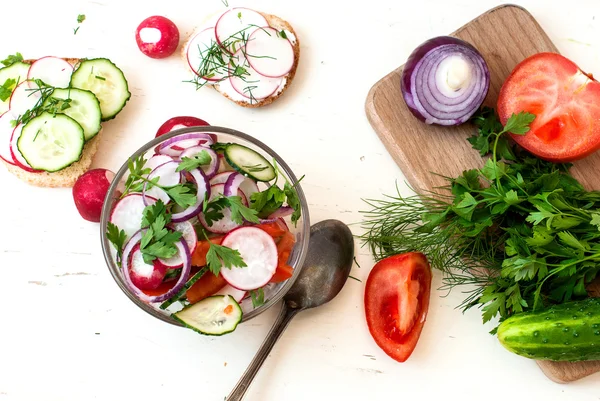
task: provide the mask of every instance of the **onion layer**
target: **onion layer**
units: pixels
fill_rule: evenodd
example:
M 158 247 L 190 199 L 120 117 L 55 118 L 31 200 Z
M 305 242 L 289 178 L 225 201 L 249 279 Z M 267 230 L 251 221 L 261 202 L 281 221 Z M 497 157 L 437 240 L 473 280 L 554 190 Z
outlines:
M 466 122 L 479 109 L 487 94 L 490 82 L 490 76 L 487 63 L 477 49 L 465 41 L 450 36 L 442 36 L 428 40 L 415 49 L 409 57 L 402 72 L 401 87 L 402 93 L 407 106 L 416 117 L 428 124 L 449 125 L 458 125 Z

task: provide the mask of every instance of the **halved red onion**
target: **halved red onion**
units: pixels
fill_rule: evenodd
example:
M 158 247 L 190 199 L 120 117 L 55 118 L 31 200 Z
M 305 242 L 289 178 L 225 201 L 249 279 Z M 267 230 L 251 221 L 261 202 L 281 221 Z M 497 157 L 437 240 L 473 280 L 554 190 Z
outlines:
M 178 157 L 185 148 L 198 145 L 210 146 L 215 142 L 213 136 L 207 133 L 201 133 L 197 132 L 195 133 L 181 134 L 166 140 L 160 144 L 155 149 L 156 153 L 167 155 L 174 157 Z
M 170 290 L 163 294 L 155 296 L 150 296 L 146 294 L 132 283 L 127 263 L 124 263 L 121 270 L 125 283 L 138 298 L 145 302 L 151 303 L 162 302 L 170 298 L 178 292 L 186 283 L 191 270 L 191 254 L 185 241 L 183 238 L 176 244 L 179 254 L 183 255 L 184 262 L 177 282 Z M 146 229 L 142 229 L 132 236 L 124 248 L 122 260 L 125 261 L 129 260 L 129 257 L 136 245 L 140 243 L 142 237 Z
M 217 153 L 209 147 L 205 146 L 196 145 L 188 148 L 180 154 L 180 159 L 183 159 L 184 157 L 188 157 L 192 158 L 198 154 L 204 151 L 208 153 L 211 157 L 211 161 L 209 165 L 200 166 L 207 178 L 212 178 L 216 174 L 219 167 L 219 159 Z
M 404 66 L 401 79 L 401 90 L 406 104 L 412 113 L 418 118 L 428 124 L 449 125 L 459 125 L 469 120 L 482 104 L 488 92 L 490 81 L 490 76 L 487 63 L 477 49 L 470 44 L 460 39 L 448 36 L 440 36 L 429 40 L 423 43 L 412 52 Z
M 201 210 L 205 197 L 211 196 L 211 189 L 207 178 L 200 169 L 195 169 L 189 172 L 191 176 L 194 180 L 196 185 L 197 191 L 196 195 L 197 199 L 195 204 L 187 208 L 183 211 L 172 214 L 172 222 L 176 223 L 188 220 L 197 215 Z

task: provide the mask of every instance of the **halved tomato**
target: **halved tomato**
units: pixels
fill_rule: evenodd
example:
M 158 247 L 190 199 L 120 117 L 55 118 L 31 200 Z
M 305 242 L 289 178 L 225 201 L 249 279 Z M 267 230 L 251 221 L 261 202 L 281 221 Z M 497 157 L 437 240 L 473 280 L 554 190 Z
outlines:
M 410 252 L 391 256 L 380 261 L 374 266 L 370 273 L 366 283 L 364 302 L 368 328 L 377 345 L 387 354 L 398 362 L 403 362 L 407 360 L 415 348 L 421 333 L 428 311 L 432 276 L 430 266 L 424 254 L 416 252 Z
M 512 135 L 513 139 L 521 146 L 538 157 L 552 162 L 568 162 L 578 160 L 600 149 L 600 83 L 584 72 L 572 61 L 559 54 L 553 53 L 539 53 L 525 59 L 515 67 L 501 88 L 497 104 L 497 111 L 503 126 L 512 115 L 524 111 L 534 114 L 536 118 L 530 126 L 530 131 L 524 135 Z

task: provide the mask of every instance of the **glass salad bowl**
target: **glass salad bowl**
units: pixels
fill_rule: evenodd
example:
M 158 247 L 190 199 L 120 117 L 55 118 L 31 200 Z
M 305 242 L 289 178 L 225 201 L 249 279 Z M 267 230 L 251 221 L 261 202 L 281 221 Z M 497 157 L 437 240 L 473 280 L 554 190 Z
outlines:
M 236 311 L 242 310 L 238 322 L 250 320 L 280 301 L 298 277 L 307 253 L 310 231 L 308 206 L 298 179 L 283 159 L 266 145 L 251 136 L 235 130 L 216 126 L 200 126 L 177 129 L 153 139 L 132 154 L 117 172 L 110 186 L 103 205 L 100 224 L 102 249 L 109 271 L 120 288 L 140 309 L 161 320 L 175 325 L 191 327 L 186 321 L 180 319 L 176 313 L 195 303 L 186 299 L 187 290 L 208 275 L 217 276 L 212 272 L 215 267 L 226 280 L 225 286 L 217 294 L 228 294 L 236 300 Z M 251 260 L 247 267 L 240 267 L 239 259 L 231 259 L 231 252 L 221 253 L 222 248 L 214 247 L 211 259 L 209 240 L 211 244 L 238 250 L 238 256 L 248 255 Z M 283 232 L 288 238 L 287 252 L 280 252 L 281 238 L 277 242 L 265 239 L 264 231 L 274 238 Z M 272 272 L 274 247 L 277 247 L 277 270 L 271 278 L 266 277 Z M 256 195 L 276 203 L 259 208 Z M 180 238 L 160 237 L 161 228 L 163 234 L 181 232 Z M 267 194 L 268 190 L 276 194 L 277 201 Z M 171 251 L 160 249 L 166 242 Z M 279 272 L 283 264 L 285 268 L 283 276 Z M 205 334 L 225 334 L 208 332 L 197 330 Z M 228 235 L 233 232 L 250 235 Z M 257 236 L 257 228 L 264 229 Z M 265 274 L 265 265 L 270 266 Z

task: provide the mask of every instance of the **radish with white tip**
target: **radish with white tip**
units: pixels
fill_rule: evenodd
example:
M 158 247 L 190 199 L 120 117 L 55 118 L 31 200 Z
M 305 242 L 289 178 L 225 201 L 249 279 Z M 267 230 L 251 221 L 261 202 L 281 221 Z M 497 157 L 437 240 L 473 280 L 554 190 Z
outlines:
M 142 21 L 137 28 L 135 36 L 138 47 L 142 53 L 149 57 L 156 59 L 166 58 L 174 53 L 178 46 L 180 37 L 178 28 L 172 21 L 165 17 L 161 16 L 151 16 Z
M 267 284 L 275 273 L 278 262 L 278 256 L 277 247 L 272 237 L 262 229 L 254 227 L 240 227 L 227 234 L 223 240 L 221 245 L 238 251 L 246 265 L 245 267 L 234 267 L 221 269 L 220 273 L 227 282 L 232 286 L 240 290 L 253 290 L 261 287 Z
M 95 222 L 99 222 L 104 201 L 111 183 L 115 175 L 112 171 L 101 168 L 97 168 L 88 171 L 79 177 L 73 187 L 72 192 L 75 205 L 81 217 L 88 221 Z
M 47 56 L 36 60 L 31 66 L 28 73 L 28 85 L 30 89 L 38 89 L 37 84 L 32 80 L 39 79 L 47 85 L 59 88 L 66 88 L 70 85 L 71 76 L 73 72 L 73 66 L 67 61 L 57 57 Z

